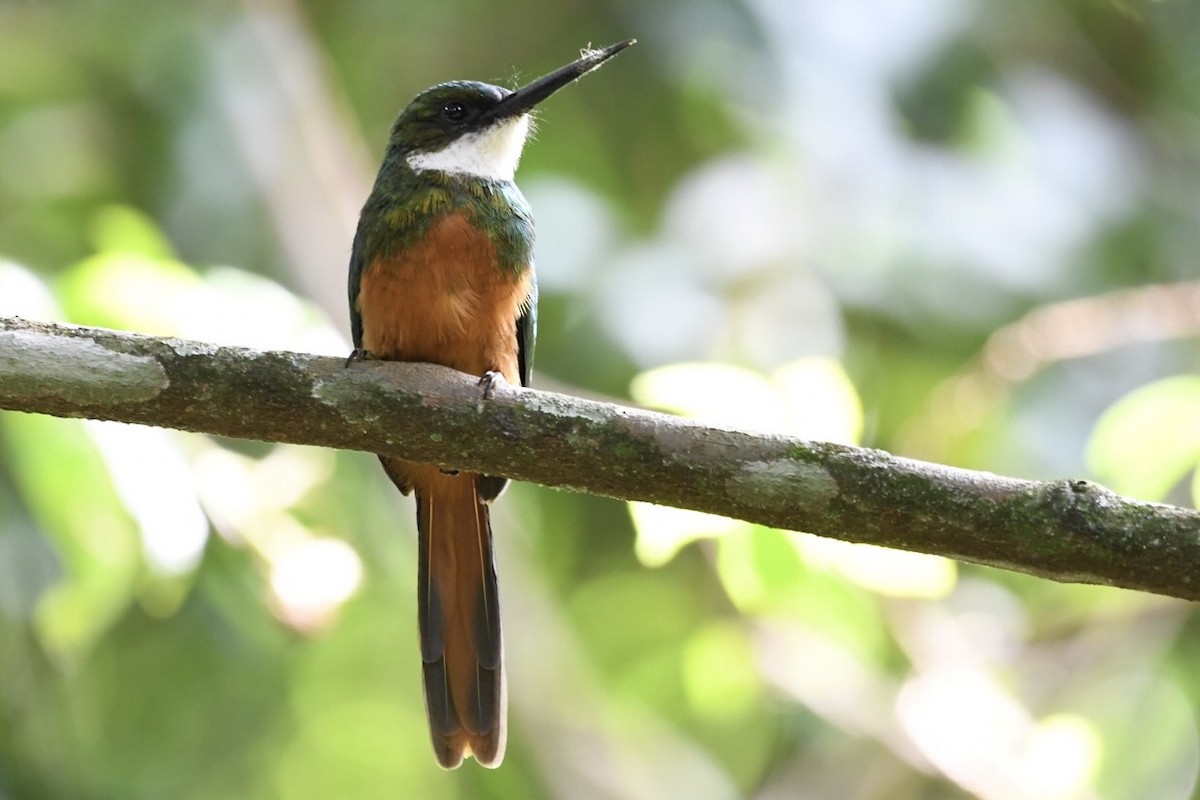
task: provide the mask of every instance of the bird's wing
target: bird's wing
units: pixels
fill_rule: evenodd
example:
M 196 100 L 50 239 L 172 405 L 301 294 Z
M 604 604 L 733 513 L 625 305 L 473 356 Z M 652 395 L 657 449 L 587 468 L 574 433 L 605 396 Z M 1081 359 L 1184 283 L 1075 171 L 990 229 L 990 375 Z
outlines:
M 535 273 L 531 279 L 529 296 L 526 303 L 524 313 L 517 319 L 516 330 L 518 346 L 518 361 L 521 384 L 528 387 L 531 381 L 534 352 L 536 341 L 538 291 Z

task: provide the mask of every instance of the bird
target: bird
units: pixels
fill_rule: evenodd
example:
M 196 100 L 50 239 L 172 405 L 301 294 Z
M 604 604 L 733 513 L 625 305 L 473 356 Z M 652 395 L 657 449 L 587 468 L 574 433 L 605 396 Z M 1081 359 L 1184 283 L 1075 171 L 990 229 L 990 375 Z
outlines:
M 602 49 L 585 48 L 578 59 L 515 90 L 476 81 L 458 80 L 439 84 L 418 93 L 396 117 L 375 183 L 362 209 L 352 246 L 348 284 L 353 350 L 348 361 L 389 360 L 440 364 L 479 377 L 485 398 L 497 382 L 529 386 L 536 334 L 537 288 L 533 265 L 534 225 L 531 209 L 513 180 L 537 105 L 560 89 L 593 70 L 635 42 L 627 40 Z M 385 473 L 403 494 L 415 493 L 418 536 L 418 623 L 426 708 L 434 754 L 442 768 L 455 769 L 469 756 L 485 767 L 500 766 L 506 747 L 507 693 L 489 505 L 507 485 L 507 479 L 380 456 Z

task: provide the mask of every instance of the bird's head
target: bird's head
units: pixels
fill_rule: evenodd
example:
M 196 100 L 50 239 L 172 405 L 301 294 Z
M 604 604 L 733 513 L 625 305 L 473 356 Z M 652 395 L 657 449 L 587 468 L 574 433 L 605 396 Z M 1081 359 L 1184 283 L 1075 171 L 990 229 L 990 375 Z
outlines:
M 601 50 L 587 50 L 579 59 L 514 91 L 481 82 L 455 81 L 436 85 L 418 94 L 399 115 L 392 129 L 390 148 L 404 158 L 410 168 L 418 172 L 430 170 L 497 180 L 512 180 L 529 130 L 531 112 L 536 105 L 567 84 L 591 71 L 635 41 L 629 40 Z

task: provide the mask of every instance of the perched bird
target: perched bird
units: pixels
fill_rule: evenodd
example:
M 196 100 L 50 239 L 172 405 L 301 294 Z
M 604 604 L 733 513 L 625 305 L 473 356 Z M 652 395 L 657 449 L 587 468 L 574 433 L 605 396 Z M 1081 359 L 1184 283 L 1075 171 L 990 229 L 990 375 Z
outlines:
M 585 50 L 579 59 L 515 91 L 479 82 L 457 81 L 440 84 L 419 93 L 397 117 L 375 185 L 362 211 L 351 254 L 348 289 L 355 357 L 437 363 L 480 377 L 485 390 L 497 378 L 524 385 L 529 383 L 535 338 L 537 293 L 532 257 L 534 230 L 531 209 L 513 181 L 535 105 L 632 44 L 632 39 L 601 50 Z M 381 457 L 384 470 L 402 493 L 415 492 L 419 538 L 418 615 L 426 704 L 434 750 L 441 766 L 454 769 L 469 755 L 490 768 L 501 763 L 506 743 L 506 697 L 498 597 L 488 503 L 505 488 L 506 479 Z

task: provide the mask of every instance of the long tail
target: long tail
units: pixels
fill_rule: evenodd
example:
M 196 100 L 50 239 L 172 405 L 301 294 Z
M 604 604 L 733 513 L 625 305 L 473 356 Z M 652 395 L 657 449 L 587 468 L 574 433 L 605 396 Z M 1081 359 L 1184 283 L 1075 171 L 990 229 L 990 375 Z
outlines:
M 495 768 L 503 758 L 506 741 L 506 698 L 500 618 L 488 506 L 479 497 L 478 476 L 464 473 L 456 475 L 437 475 L 416 488 L 419 540 L 418 610 L 426 703 L 434 751 L 441 765 L 449 770 L 458 766 L 466 756 L 474 756 L 481 765 Z

